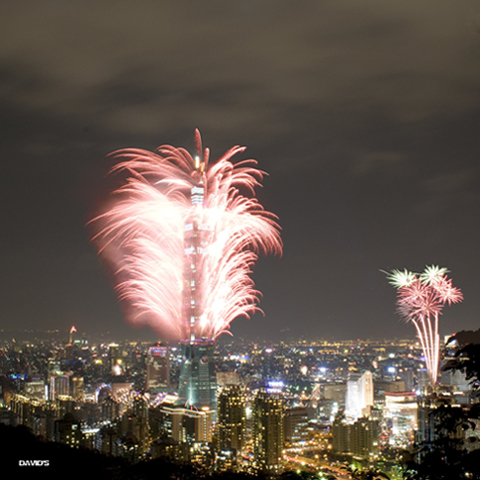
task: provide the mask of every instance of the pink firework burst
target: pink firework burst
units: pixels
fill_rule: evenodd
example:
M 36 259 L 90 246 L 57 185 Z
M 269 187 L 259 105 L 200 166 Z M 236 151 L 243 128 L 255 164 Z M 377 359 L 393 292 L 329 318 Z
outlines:
M 414 324 L 422 347 L 427 369 L 432 385 L 437 382 L 440 346 L 439 325 L 439 317 L 446 303 L 450 304 L 460 302 L 463 298 L 461 291 L 452 285 L 452 281 L 446 277 L 447 269 L 434 266 L 427 267 L 421 275 L 412 272 L 393 270 L 389 277 L 390 283 L 398 288 L 397 304 L 399 313 L 408 321 Z
M 443 277 L 431 285 L 435 289 L 436 293 L 441 300 L 443 304 L 447 303 L 450 305 L 453 303 L 458 303 L 463 300 L 463 295 L 460 290 L 452 285 L 452 280 L 446 277 Z
M 165 145 L 152 152 L 136 149 L 119 150 L 111 155 L 121 160 L 111 172 L 127 171 L 128 177 L 124 185 L 114 192 L 117 201 L 103 213 L 90 222 L 95 231 L 93 239 L 100 253 L 113 269 L 118 294 L 126 308 L 128 320 L 134 324 L 151 326 L 164 340 L 196 342 L 214 339 L 228 330 L 232 321 L 239 316 L 248 317 L 258 309 L 259 292 L 255 288 L 250 276 L 259 253 L 282 254 L 282 245 L 276 216 L 265 211 L 255 196 L 255 188 L 260 185 L 265 173 L 256 168 L 256 160 L 246 160 L 234 163 L 230 160 L 233 156 L 244 151 L 245 147 L 234 146 L 216 162 L 209 165 L 209 149 L 202 150 L 200 133 L 196 130 L 197 155 L 193 156 L 184 149 Z
M 424 284 L 420 280 L 416 280 L 409 286 L 401 287 L 398 291 L 398 298 L 397 302 L 399 313 L 408 320 L 410 321 L 420 315 L 436 315 L 440 314 L 443 306 L 443 303 L 436 291 L 429 286 Z

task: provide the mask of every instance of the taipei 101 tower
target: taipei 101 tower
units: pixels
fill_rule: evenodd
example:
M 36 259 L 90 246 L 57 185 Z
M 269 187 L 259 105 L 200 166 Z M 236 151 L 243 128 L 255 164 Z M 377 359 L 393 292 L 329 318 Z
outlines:
M 112 273 L 127 321 L 137 326 L 147 326 L 153 329 L 162 341 L 178 342 L 182 345 L 183 357 L 180 374 L 178 406 L 216 409 L 216 386 L 213 356 L 215 338 L 228 331 L 232 321 L 239 317 L 248 317 L 258 309 L 258 294 L 250 275 L 260 252 L 281 254 L 282 246 L 277 217 L 263 208 L 255 197 L 255 188 L 261 185 L 264 173 L 256 167 L 257 161 L 249 159 L 233 163 L 230 158 L 245 151 L 245 147 L 234 146 L 218 160 L 209 164 L 209 149 L 202 149 L 200 133 L 196 130 L 196 156 L 191 156 L 185 148 L 162 145 L 153 152 L 132 148 L 112 152 L 111 157 L 119 160 L 110 171 L 124 176 L 122 185 L 114 192 L 113 199 L 102 212 L 88 223 L 94 230 L 93 241 Z
M 204 170 L 205 165 L 197 155 L 195 159 L 195 174 L 191 176 L 199 182 L 191 188 L 192 216 L 187 219 L 184 230 L 184 252 L 185 258 L 184 271 L 185 297 L 184 302 L 186 327 L 185 331 L 191 333 L 188 337 L 181 340 L 183 354 L 179 382 L 179 405 L 192 406 L 199 408 L 207 407 L 211 410 L 216 410 L 216 380 L 214 360 L 214 339 L 202 335 L 198 327 L 203 317 L 203 307 L 200 294 L 202 278 L 201 274 L 202 258 L 208 251 L 208 238 L 209 226 L 199 220 L 203 217 L 201 210 L 205 208 L 205 199 L 206 177 Z

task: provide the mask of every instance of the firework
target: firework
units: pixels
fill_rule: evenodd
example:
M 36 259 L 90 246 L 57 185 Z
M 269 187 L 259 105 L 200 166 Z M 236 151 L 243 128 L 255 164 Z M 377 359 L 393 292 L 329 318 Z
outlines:
M 90 222 L 94 230 L 93 240 L 102 256 L 113 271 L 119 298 L 126 308 L 127 320 L 138 325 L 148 325 L 166 340 L 195 342 L 199 340 L 212 340 L 228 330 L 232 321 L 239 316 L 248 317 L 258 309 L 259 292 L 255 288 L 250 276 L 259 253 L 281 254 L 282 246 L 276 216 L 264 210 L 255 197 L 255 188 L 260 185 L 265 173 L 256 168 L 256 161 L 248 160 L 232 163 L 231 157 L 244 151 L 245 147 L 236 146 L 227 151 L 217 162 L 209 164 L 209 149 L 202 150 L 200 133 L 196 130 L 197 155 L 193 156 L 184 149 L 167 145 L 161 146 L 153 152 L 136 149 L 119 150 L 110 154 L 120 161 L 112 169 L 112 173 L 127 172 L 125 183 L 114 192 L 115 202 L 105 211 Z
M 407 271 L 393 270 L 388 276 L 390 283 L 398 289 L 397 305 L 399 313 L 408 321 L 414 324 L 421 344 L 426 366 L 431 383 L 435 385 L 437 379 L 440 347 L 439 324 L 439 317 L 446 303 L 450 304 L 462 301 L 463 296 L 460 290 L 452 285 L 452 281 L 446 277 L 447 269 L 435 266 L 425 267 L 424 273 L 420 274 Z

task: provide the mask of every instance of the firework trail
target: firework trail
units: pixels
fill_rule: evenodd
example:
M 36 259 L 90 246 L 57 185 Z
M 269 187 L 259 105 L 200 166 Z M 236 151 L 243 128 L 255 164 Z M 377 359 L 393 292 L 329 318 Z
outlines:
M 110 154 L 121 160 L 112 168 L 111 173 L 127 172 L 126 183 L 114 192 L 116 200 L 108 209 L 90 222 L 94 230 L 93 240 L 102 256 L 113 270 L 118 296 L 126 308 L 127 320 L 138 325 L 148 325 L 166 340 L 195 342 L 199 340 L 212 340 L 228 330 L 231 322 L 239 316 L 249 317 L 256 310 L 260 293 L 256 291 L 250 275 L 259 253 L 281 254 L 282 246 L 276 216 L 264 210 L 255 197 L 255 188 L 260 185 L 265 173 L 256 168 L 256 161 L 248 160 L 232 163 L 230 158 L 244 151 L 245 147 L 236 146 L 227 151 L 217 162 L 209 165 L 209 149 L 202 150 L 200 133 L 196 130 L 197 155 L 193 157 L 185 149 L 164 145 L 151 152 L 138 149 L 123 149 Z
M 440 347 L 439 324 L 439 317 L 445 304 L 457 303 L 463 300 L 463 295 L 458 288 L 453 287 L 452 281 L 446 277 L 447 269 L 436 266 L 427 267 L 421 275 L 408 271 L 393 270 L 388 276 L 390 283 L 398 289 L 397 305 L 400 315 L 414 324 L 421 344 L 426 363 L 427 371 L 433 387 L 437 381 Z

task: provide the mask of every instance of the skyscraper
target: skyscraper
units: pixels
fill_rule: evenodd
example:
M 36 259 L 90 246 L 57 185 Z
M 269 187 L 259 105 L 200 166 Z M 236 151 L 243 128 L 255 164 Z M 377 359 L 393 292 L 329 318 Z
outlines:
M 253 419 L 254 453 L 254 462 L 258 469 L 269 471 L 277 471 L 281 468 L 282 452 L 284 444 L 283 419 L 283 394 L 276 384 L 280 382 L 271 382 L 270 386 L 259 390 L 253 402 Z
M 361 458 L 368 458 L 377 454 L 379 449 L 379 440 L 380 428 L 379 421 L 366 418 L 359 418 L 354 424 L 349 426 L 351 429 L 351 451 L 354 456 Z
M 168 388 L 170 385 L 170 369 L 169 352 L 168 347 L 159 345 L 149 347 L 146 358 L 146 383 L 145 390 Z
M 380 429 L 378 420 L 373 420 L 366 418 L 360 418 L 353 423 L 344 423 L 339 417 L 333 422 L 332 429 L 332 443 L 333 451 L 338 454 L 351 454 L 360 458 L 367 458 L 378 453 L 379 437 Z
M 366 371 L 362 374 L 351 374 L 347 383 L 346 402 L 345 414 L 348 421 L 354 421 L 369 414 L 370 409 L 373 405 L 374 401 L 373 380 L 372 374 L 370 371 Z
M 218 417 L 217 424 L 218 432 L 219 450 L 224 451 L 234 451 L 238 453 L 242 450 L 244 443 L 244 437 L 246 418 L 246 396 L 244 388 L 240 385 L 225 385 L 220 392 L 218 398 Z
M 200 290 L 202 286 L 200 280 L 200 266 L 204 255 L 207 251 L 208 243 L 209 226 L 201 222 L 202 215 L 197 211 L 204 208 L 206 179 L 203 161 L 202 163 L 197 155 L 195 159 L 195 177 L 197 184 L 191 188 L 191 204 L 197 210 L 186 222 L 184 226 L 184 286 L 184 296 L 185 320 L 188 324 L 185 331 L 190 332 L 190 337 L 182 339 L 183 349 L 183 356 L 179 381 L 179 396 L 178 405 L 187 406 L 193 406 L 199 408 L 207 407 L 211 410 L 216 411 L 216 393 L 217 387 L 215 374 L 214 353 L 214 339 L 200 334 L 200 325 L 203 320 L 203 306 L 201 300 Z
M 177 405 L 189 407 L 193 406 L 199 409 L 206 407 L 215 412 L 217 403 L 216 394 L 217 387 L 215 375 L 214 352 L 214 346 L 213 342 L 193 343 L 194 344 L 186 343 L 183 346 L 183 357 L 180 371 L 179 386 L 179 394 Z
M 118 344 L 113 343 L 109 345 L 108 353 L 109 367 L 110 371 L 108 372 L 117 375 L 119 375 L 121 371 L 120 365 L 122 361 L 120 354 L 120 348 Z
M 226 332 L 234 319 L 243 316 L 248 317 L 258 309 L 259 294 L 249 274 L 260 253 L 281 253 L 282 247 L 276 216 L 264 210 L 255 197 L 255 188 L 261 184 L 264 172 L 256 168 L 256 160 L 244 160 L 234 164 L 229 160 L 235 155 L 244 151 L 245 147 L 233 146 L 213 165 L 209 165 L 209 148 L 202 149 L 200 133 L 196 130 L 197 155 L 193 157 L 185 149 L 163 144 L 153 152 L 136 149 L 126 149 L 115 152 L 114 156 L 122 160 L 111 170 L 128 172 L 128 177 L 123 185 L 116 190 L 118 200 L 90 222 L 96 231 L 94 238 L 100 252 L 114 268 L 118 296 L 126 305 L 127 319 L 136 325 L 150 325 L 162 339 L 181 342 L 183 354 L 180 377 L 178 406 L 207 407 L 214 410 L 216 405 L 215 367 L 213 361 L 214 340 Z

